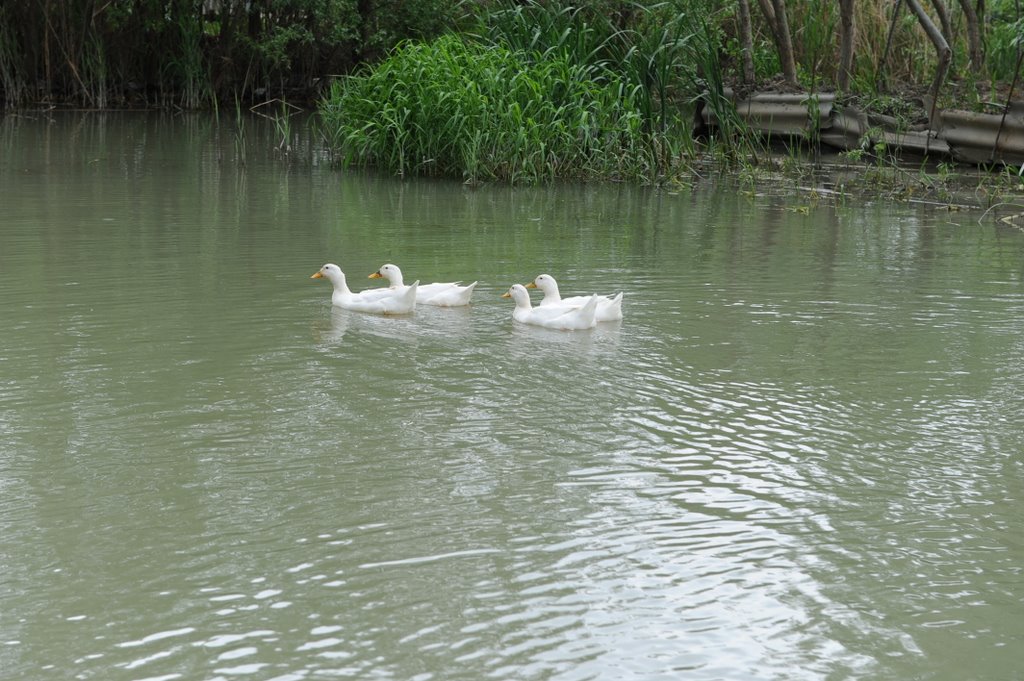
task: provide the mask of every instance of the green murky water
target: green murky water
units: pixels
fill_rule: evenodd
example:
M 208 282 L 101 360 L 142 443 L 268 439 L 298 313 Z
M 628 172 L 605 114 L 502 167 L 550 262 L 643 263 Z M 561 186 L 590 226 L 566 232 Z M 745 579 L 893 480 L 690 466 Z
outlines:
M 740 679 L 1021 679 L 1024 667 L 1024 233 L 978 222 L 979 215 L 860 200 L 796 210 L 806 199 L 709 189 L 674 193 L 626 187 L 520 189 L 384 179 L 283 160 L 272 150 L 274 130 L 251 123 L 244 136 L 204 118 L 69 114 L 0 120 L 0 323 L 0 669 L 5 679 Z M 340 264 L 356 289 L 385 261 L 400 264 L 410 281 L 480 280 L 469 309 L 419 309 L 410 317 L 384 318 L 331 309 L 329 286 L 307 278 L 328 260 Z M 579 333 L 518 326 L 501 292 L 542 272 L 557 276 L 564 294 L 625 291 L 624 320 Z

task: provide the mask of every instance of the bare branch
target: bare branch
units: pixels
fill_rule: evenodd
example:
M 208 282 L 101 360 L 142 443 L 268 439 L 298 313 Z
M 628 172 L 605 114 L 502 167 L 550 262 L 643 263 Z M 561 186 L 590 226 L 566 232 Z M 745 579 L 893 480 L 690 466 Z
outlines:
M 937 51 L 938 63 L 936 69 L 936 76 L 932 86 L 931 94 L 932 98 L 931 110 L 929 115 L 930 121 L 934 122 L 934 114 L 940 90 L 951 61 L 952 51 L 945 39 L 917 0 L 905 0 L 907 4 L 915 15 Z

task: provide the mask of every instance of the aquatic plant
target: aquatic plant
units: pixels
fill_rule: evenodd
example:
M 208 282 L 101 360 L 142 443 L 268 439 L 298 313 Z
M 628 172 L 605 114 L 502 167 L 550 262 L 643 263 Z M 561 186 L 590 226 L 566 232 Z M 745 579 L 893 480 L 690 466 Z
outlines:
M 531 182 L 561 178 L 656 178 L 666 170 L 664 150 L 653 145 L 633 90 L 613 73 L 580 66 L 551 52 L 542 60 L 496 45 L 479 45 L 449 34 L 429 43 L 409 41 L 378 66 L 336 82 L 319 109 L 328 139 L 344 163 L 376 166 L 394 173 L 457 176 L 472 182 L 494 179 Z

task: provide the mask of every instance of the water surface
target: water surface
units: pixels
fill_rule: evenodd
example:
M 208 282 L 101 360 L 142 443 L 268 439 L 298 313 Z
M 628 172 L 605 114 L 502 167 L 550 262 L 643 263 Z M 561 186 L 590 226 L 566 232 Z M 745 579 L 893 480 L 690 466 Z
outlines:
M 393 179 L 333 170 L 301 134 L 294 141 L 302 163 L 274 151 L 274 129 L 253 119 L 244 130 L 198 117 L 76 115 L 9 117 L 1 121 L 3 210 L 0 221 L 0 668 L 5 679 L 777 679 L 1021 679 L 1024 643 L 1024 422 L 1024 234 L 963 211 L 851 198 L 836 205 L 797 195 L 710 187 L 667 191 L 620 186 L 515 189 Z M 410 281 L 480 280 L 472 307 L 385 318 L 331 309 L 328 285 L 308 278 L 326 261 L 338 262 L 358 289 L 383 262 L 399 263 Z M 584 332 L 556 332 L 517 325 L 501 292 L 544 271 L 558 278 L 564 294 L 625 291 L 625 320 Z

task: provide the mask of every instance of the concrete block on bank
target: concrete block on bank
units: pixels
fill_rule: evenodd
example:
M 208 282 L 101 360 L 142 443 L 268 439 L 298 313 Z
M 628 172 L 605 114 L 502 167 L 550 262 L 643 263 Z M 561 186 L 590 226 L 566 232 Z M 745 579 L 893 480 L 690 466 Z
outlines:
M 1005 114 L 988 114 L 951 110 L 941 112 L 942 138 L 948 142 L 952 156 L 961 161 L 972 163 L 999 163 L 1013 165 L 1024 165 L 1024 105 L 1014 102 Z
M 861 147 L 863 138 L 868 132 L 870 128 L 867 116 L 862 112 L 854 107 L 847 107 L 841 111 L 833 111 L 829 127 L 821 131 L 820 138 L 822 142 L 837 149 L 846 150 L 857 149 Z
M 831 118 L 835 95 L 828 93 L 813 95 L 806 93 L 756 93 L 742 100 L 737 100 L 734 92 L 726 88 L 725 95 L 732 100 L 740 117 L 754 129 L 768 134 L 801 135 L 831 125 Z M 701 112 L 704 124 L 708 126 L 717 126 L 716 117 L 709 107 L 703 106 Z M 816 98 L 817 116 L 812 107 Z
M 842 150 L 850 150 L 881 143 L 894 150 L 922 156 L 950 158 L 972 164 L 998 163 L 1012 165 L 1024 165 L 1024 102 L 1012 103 L 1005 114 L 988 114 L 954 110 L 941 111 L 932 120 L 935 126 L 919 125 L 906 128 L 895 118 L 863 112 L 853 106 L 837 107 L 834 94 L 786 93 L 762 92 L 740 99 L 729 89 L 724 93 L 734 102 L 737 113 L 752 129 L 763 134 L 807 138 L 817 135 L 821 142 Z M 705 105 L 701 109 L 699 122 L 712 128 L 717 124 L 715 114 Z

